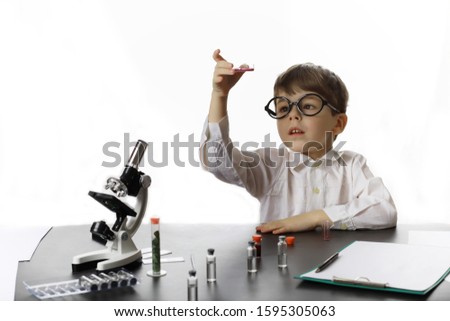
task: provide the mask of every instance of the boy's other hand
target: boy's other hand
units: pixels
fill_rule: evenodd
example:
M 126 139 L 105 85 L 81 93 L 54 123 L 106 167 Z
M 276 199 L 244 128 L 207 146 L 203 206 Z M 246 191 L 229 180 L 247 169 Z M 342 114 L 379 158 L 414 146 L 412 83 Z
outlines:
M 220 53 L 220 49 L 216 49 L 213 54 L 213 58 L 216 62 L 213 79 L 213 93 L 217 94 L 220 96 L 227 96 L 232 87 L 237 83 L 244 73 L 242 72 L 237 72 L 233 70 L 233 64 L 227 61 L 222 57 Z M 242 65 L 239 67 L 249 67 L 246 65 Z
M 294 232 L 307 231 L 312 230 L 321 225 L 321 221 L 322 222 L 326 220 L 331 221 L 323 210 L 317 210 L 279 220 L 273 221 L 259 225 L 256 230 L 263 233 L 267 233 L 271 232 L 274 234 L 281 234 L 285 233 Z

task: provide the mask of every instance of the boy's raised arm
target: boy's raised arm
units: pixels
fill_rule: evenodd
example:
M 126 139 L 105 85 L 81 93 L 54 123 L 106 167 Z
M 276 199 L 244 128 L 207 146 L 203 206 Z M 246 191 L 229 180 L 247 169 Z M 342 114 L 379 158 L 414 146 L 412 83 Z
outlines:
M 209 123 L 218 123 L 227 113 L 227 100 L 229 92 L 234 85 L 239 81 L 243 74 L 242 72 L 237 72 L 233 70 L 233 64 L 225 60 L 220 54 L 220 49 L 216 49 L 213 54 L 213 58 L 216 62 L 213 78 L 213 89 L 211 97 L 210 108 L 208 118 Z

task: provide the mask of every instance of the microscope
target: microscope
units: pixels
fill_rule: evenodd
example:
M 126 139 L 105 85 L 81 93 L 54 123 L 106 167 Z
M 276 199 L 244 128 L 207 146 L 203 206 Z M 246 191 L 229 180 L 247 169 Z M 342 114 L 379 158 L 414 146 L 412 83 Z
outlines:
M 105 190 L 111 193 L 102 193 L 89 191 L 89 195 L 110 210 L 116 214 L 116 220 L 111 229 L 104 221 L 93 222 L 90 231 L 92 235 L 92 239 L 101 243 L 106 246 L 106 249 L 95 251 L 74 256 L 72 262 L 72 271 L 77 272 L 82 270 L 96 267 L 96 271 L 105 271 L 141 263 L 142 257 L 141 250 L 137 249 L 132 239 L 140 225 L 144 216 L 146 209 L 148 197 L 148 189 L 151 183 L 151 177 L 137 170 L 147 147 L 147 143 L 140 139 L 136 144 L 132 153 L 124 169 L 120 178 L 111 177 L 107 179 Z M 134 208 L 118 198 L 136 197 L 136 203 Z

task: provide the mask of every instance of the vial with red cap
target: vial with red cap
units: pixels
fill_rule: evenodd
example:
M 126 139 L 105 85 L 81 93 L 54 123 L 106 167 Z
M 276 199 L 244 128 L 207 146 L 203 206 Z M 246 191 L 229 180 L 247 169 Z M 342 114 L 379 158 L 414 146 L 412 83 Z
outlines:
M 255 243 L 256 252 L 256 256 L 257 258 L 261 258 L 261 252 L 262 248 L 261 247 L 262 236 L 260 234 L 256 234 L 252 236 L 252 239 Z

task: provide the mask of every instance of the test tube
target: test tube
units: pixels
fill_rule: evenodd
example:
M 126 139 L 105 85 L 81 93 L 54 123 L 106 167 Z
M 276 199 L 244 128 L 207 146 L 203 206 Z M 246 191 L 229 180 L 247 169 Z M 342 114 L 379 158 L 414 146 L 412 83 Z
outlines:
M 160 233 L 159 222 L 159 218 L 151 218 L 151 222 L 152 244 L 152 268 L 154 273 L 159 273 L 160 271 Z
M 161 269 L 161 262 L 160 258 L 161 254 L 160 249 L 160 219 L 157 217 L 152 217 L 151 220 L 152 247 L 152 270 L 147 272 L 147 276 L 157 277 L 164 276 L 167 272 Z

